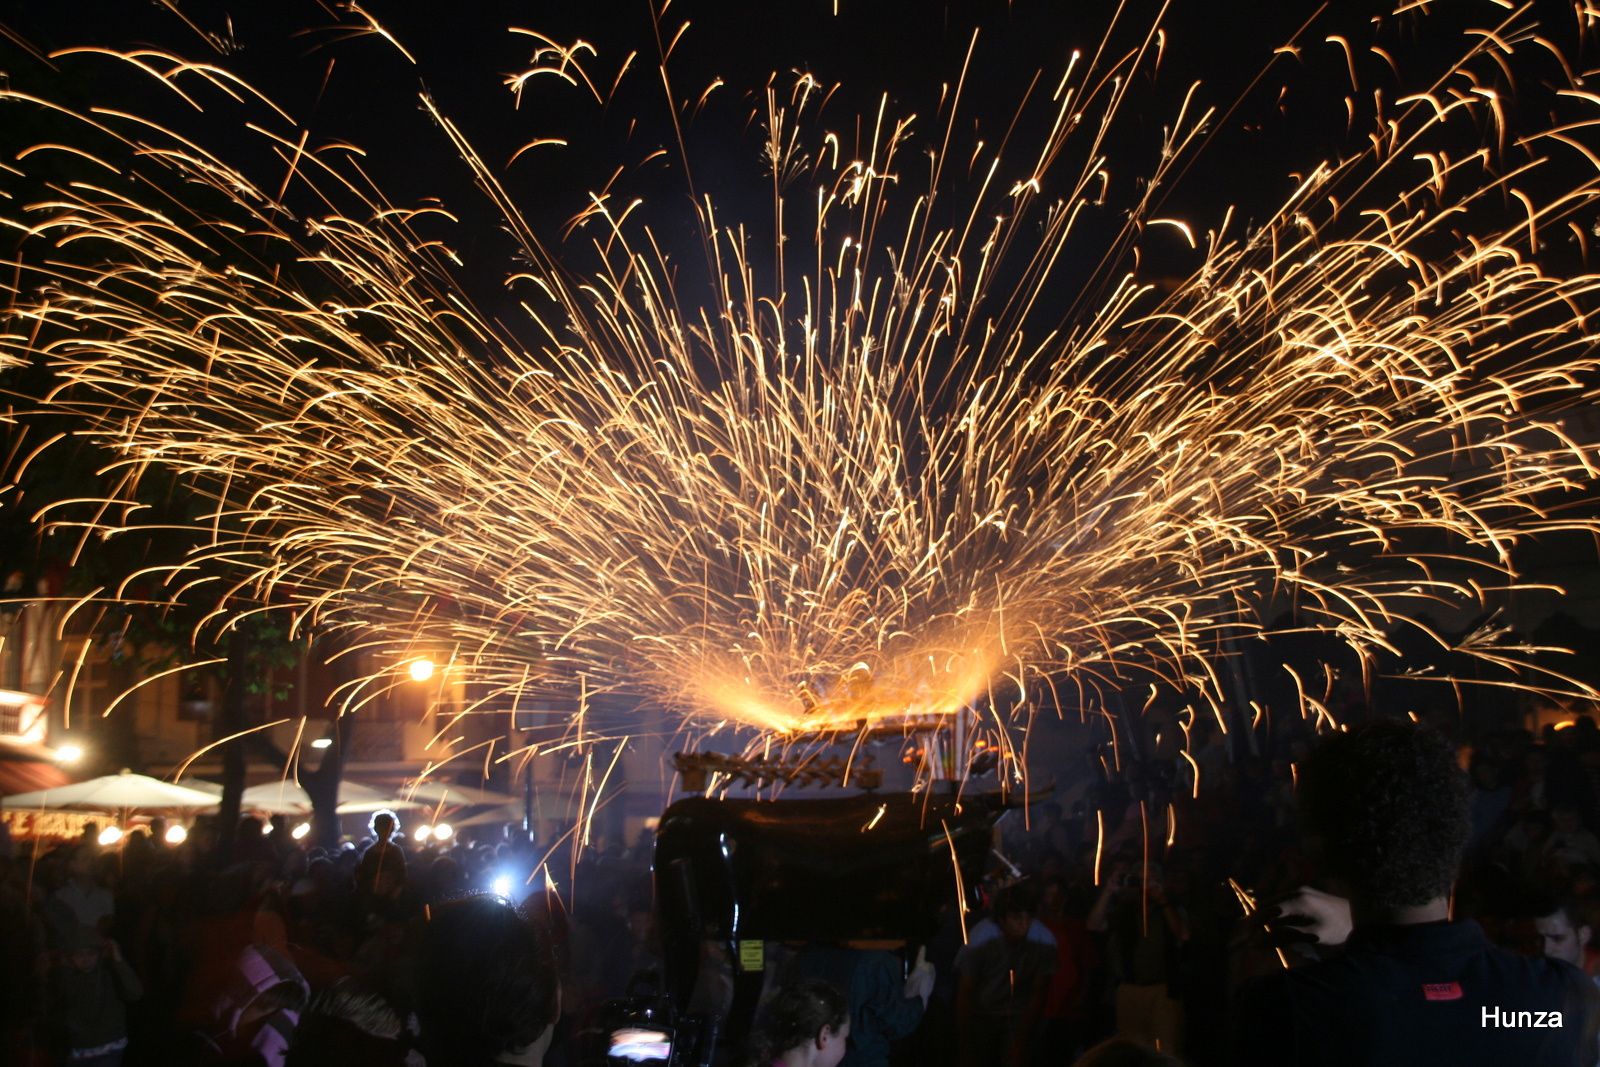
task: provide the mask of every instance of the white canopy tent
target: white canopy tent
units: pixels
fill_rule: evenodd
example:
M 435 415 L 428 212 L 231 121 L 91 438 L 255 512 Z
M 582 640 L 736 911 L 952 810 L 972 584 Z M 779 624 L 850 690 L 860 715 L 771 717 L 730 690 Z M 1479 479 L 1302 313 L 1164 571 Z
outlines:
M 76 810 L 107 812 L 138 810 L 200 811 L 218 807 L 219 798 L 207 791 L 170 783 L 124 770 L 121 774 L 104 776 L 60 787 L 10 795 L 0 799 L 0 805 L 10 809 Z
M 244 790 L 241 806 L 244 810 L 261 811 L 273 814 L 300 815 L 312 812 L 312 800 L 302 786 L 290 780 L 263 783 Z M 387 808 L 399 811 L 427 806 L 414 800 L 408 800 L 350 781 L 341 781 L 337 814 L 364 814 Z

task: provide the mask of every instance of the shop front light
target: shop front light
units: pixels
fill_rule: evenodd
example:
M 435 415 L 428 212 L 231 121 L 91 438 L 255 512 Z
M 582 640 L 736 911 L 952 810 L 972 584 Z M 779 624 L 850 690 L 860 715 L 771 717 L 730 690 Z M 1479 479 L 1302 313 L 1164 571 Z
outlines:
M 302 840 L 308 836 L 311 830 L 311 824 L 307 822 L 302 822 L 294 827 L 291 833 L 292 838 L 297 841 Z
M 121 828 L 116 826 L 108 826 L 100 831 L 97 840 L 101 846 L 109 847 L 117 844 L 123 838 L 124 834 Z
M 168 845 L 177 846 L 182 844 L 187 840 L 188 832 L 182 824 L 172 824 L 165 830 L 164 839 Z

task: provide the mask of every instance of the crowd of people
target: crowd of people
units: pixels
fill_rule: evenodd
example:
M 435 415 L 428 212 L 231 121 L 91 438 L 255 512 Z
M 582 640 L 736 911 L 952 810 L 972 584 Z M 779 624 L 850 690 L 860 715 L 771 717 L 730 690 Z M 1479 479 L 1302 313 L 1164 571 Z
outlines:
M 1037 890 L 1036 917 L 1057 949 L 1028 1052 L 999 1062 L 991 1054 L 964 1062 L 1060 1063 L 1106 1037 L 1121 1037 L 1196 1065 L 1402 1063 L 1504 1063 L 1492 1039 L 1511 1030 L 1484 1023 L 1484 989 L 1501 990 L 1493 1009 L 1543 1011 L 1576 1052 L 1550 1043 L 1526 1062 L 1594 1063 L 1600 949 L 1590 938 L 1600 921 L 1600 731 L 1591 717 L 1579 714 L 1535 734 L 1517 724 L 1467 737 L 1451 716 L 1423 728 L 1380 720 L 1323 738 L 1288 731 L 1273 751 L 1229 759 L 1218 733 L 1195 729 L 1191 752 L 1169 767 L 1146 766 L 1090 787 L 1083 803 L 1067 810 L 1043 804 L 1029 824 L 1009 823 L 1005 856 Z M 1357 1020 L 1384 1020 L 1385 1034 L 1367 1033 Z M 1396 966 L 1395 959 L 1439 963 L 1435 969 Z M 1369 740 L 1370 750 L 1347 751 L 1352 736 Z M 1333 967 L 1367 965 L 1333 980 Z M 1423 1022 L 1448 1018 L 1437 1033 Z M 1520 1034 L 1525 1049 L 1542 1035 Z M 1415 1001 L 1434 1009 L 1412 1015 Z
M 561 908 L 551 880 L 562 858 L 519 834 L 497 841 L 408 843 L 388 812 L 372 820 L 371 837 L 333 849 L 302 846 L 282 820 L 242 819 L 227 861 L 203 826 L 179 846 L 165 844 L 161 825 L 128 834 L 116 850 L 100 848 L 92 823 L 79 841 L 41 850 L 17 848 L 0 860 L 0 1062 L 19 1065 L 326 1064 L 478 1064 L 540 1061 L 557 1034 L 558 982 L 578 999 L 594 999 L 605 982 L 628 971 L 651 937 L 638 916 L 650 914 L 648 841 L 643 855 L 604 847 L 581 866 L 596 884 L 571 914 Z M 623 886 L 639 890 L 632 900 L 610 892 Z M 549 1063 L 576 1062 L 563 1050 Z
M 749 1034 L 728 1032 L 716 1062 L 791 1067 L 1004 1067 L 1412 1063 L 1595 1063 L 1600 959 L 1600 728 L 1580 715 L 1538 735 L 1513 727 L 1470 738 L 1400 720 L 1290 737 L 1266 754 L 1232 752 L 1221 735 L 1195 727 L 1180 760 L 1110 763 L 1091 750 L 1089 785 L 1008 813 L 997 825 L 980 914 L 950 911 L 926 945 L 773 945 L 761 1005 Z M 664 986 L 649 832 L 627 845 L 598 834 L 576 859 L 510 828 L 497 840 L 410 842 L 384 812 L 364 839 L 327 850 L 294 840 L 286 824 L 243 819 L 226 850 L 202 831 L 176 847 L 138 831 L 109 851 L 94 839 L 0 855 L 0 1043 L 5 1063 L 38 1065 L 243 1064 L 541 1064 L 570 1067 L 607 1061 L 607 1000 Z M 700 1006 L 716 1015 L 733 1002 L 725 988 Z

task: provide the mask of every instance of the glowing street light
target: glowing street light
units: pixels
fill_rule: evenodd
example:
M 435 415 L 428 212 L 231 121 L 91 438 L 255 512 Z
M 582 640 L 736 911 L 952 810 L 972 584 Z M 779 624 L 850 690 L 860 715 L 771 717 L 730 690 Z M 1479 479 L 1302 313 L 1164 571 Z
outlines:
M 426 682 L 433 677 L 435 670 L 435 664 L 430 658 L 422 657 L 411 661 L 408 667 L 408 671 L 412 680 L 418 682 Z
M 449 823 L 440 823 L 433 828 L 433 835 L 436 840 L 441 842 L 450 839 L 453 835 L 453 829 Z
M 310 747 L 319 750 L 330 748 L 333 743 L 332 738 L 326 737 L 318 737 L 310 742 Z
M 417 828 L 414 833 L 414 839 L 420 843 L 426 842 L 433 835 L 433 827 L 426 825 L 422 825 Z
M 100 831 L 97 840 L 100 845 L 108 847 L 116 844 L 121 840 L 124 835 L 122 829 L 116 826 L 108 826 Z
M 55 750 L 55 758 L 59 763 L 70 764 L 75 763 L 82 759 L 84 751 L 80 745 L 70 743 L 61 746 Z
M 172 824 L 166 830 L 164 836 L 166 843 L 173 846 L 177 846 L 182 844 L 186 841 L 188 834 L 187 828 L 180 824 Z
M 297 841 L 302 840 L 311 832 L 311 823 L 303 822 L 294 827 L 291 833 L 292 838 Z

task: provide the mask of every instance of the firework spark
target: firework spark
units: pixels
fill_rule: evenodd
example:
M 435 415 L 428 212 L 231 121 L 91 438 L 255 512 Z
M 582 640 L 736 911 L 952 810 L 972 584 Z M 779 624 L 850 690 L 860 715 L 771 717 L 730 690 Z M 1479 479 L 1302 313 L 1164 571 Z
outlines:
M 39 95 L 0 90 L 5 106 L 47 111 L 66 133 L 7 166 L 19 187 L 35 165 L 66 154 L 86 175 L 6 205 L 3 222 L 22 242 L 4 356 L 51 363 L 63 384 L 49 399 L 119 456 L 125 493 L 153 466 L 178 475 L 214 500 L 209 544 L 162 579 L 174 598 L 211 597 L 219 623 L 250 610 L 286 611 L 300 630 L 340 631 L 389 666 L 351 694 L 352 707 L 399 680 L 420 649 L 471 685 L 475 707 L 574 683 L 635 694 L 695 717 L 782 734 L 912 714 L 938 716 L 1009 691 L 1067 684 L 1085 706 L 1139 677 L 1182 693 L 1226 726 L 1225 660 L 1291 602 L 1300 626 L 1336 635 L 1369 667 L 1406 630 L 1424 631 L 1438 606 L 1486 606 L 1523 587 L 1512 552 L 1533 536 L 1600 526 L 1557 505 L 1594 484 L 1600 458 L 1561 418 L 1596 399 L 1595 339 L 1587 319 L 1600 276 L 1543 266 L 1542 243 L 1570 230 L 1583 240 L 1600 174 L 1590 142 L 1600 103 L 1562 61 L 1561 122 L 1523 130 L 1505 105 L 1508 56 L 1555 49 L 1524 13 L 1462 39 L 1460 58 L 1434 83 L 1377 85 L 1369 148 L 1304 172 L 1275 209 L 1246 225 L 1230 212 L 1211 225 L 1161 215 L 1163 198 L 1218 118 L 1192 90 L 1164 129 L 1159 162 L 1113 235 L 1083 233 L 1113 181 L 1105 147 L 1135 79 L 1155 71 L 1165 39 L 1158 25 L 1127 50 L 1072 57 L 1028 106 L 1047 132 L 1028 154 L 964 141 L 959 82 L 929 139 L 914 118 L 869 113 L 853 153 L 819 111 L 829 92 L 808 74 L 769 83 L 758 109 L 774 212 L 763 228 L 727 219 L 708 197 L 695 205 L 714 277 L 708 292 L 678 290 L 678 267 L 643 207 L 608 185 L 573 222 L 563 256 L 541 243 L 491 169 L 429 97 L 425 105 L 519 243 L 524 264 L 504 282 L 528 317 L 517 330 L 478 310 L 439 231 L 452 221 L 442 205 L 395 206 L 365 174 L 351 145 L 314 142 L 286 113 L 221 66 L 154 52 L 78 49 L 51 60 L 145 77 L 270 147 L 287 171 L 249 175 L 182 130 L 109 107 L 73 108 Z M 1506 684 L 1593 696 L 1587 684 L 1537 666 L 1531 650 L 1476 634 L 1453 649 Z M 551 77 L 601 98 L 594 46 L 540 36 L 533 68 L 506 83 L 520 98 Z M 1192 247 L 1194 268 L 1180 285 L 1158 287 L 1138 269 L 1143 250 Z M 44 516 L 111 534 L 137 524 L 138 514 L 97 501 Z M 1098 263 L 1088 309 L 1062 317 L 1066 264 Z M 1302 714 L 1328 714 L 1302 686 Z

